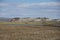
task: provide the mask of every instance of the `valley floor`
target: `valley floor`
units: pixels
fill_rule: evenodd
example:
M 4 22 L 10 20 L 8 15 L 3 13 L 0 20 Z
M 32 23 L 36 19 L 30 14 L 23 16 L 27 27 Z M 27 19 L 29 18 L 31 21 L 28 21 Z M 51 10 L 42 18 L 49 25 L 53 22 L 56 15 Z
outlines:
M 0 40 L 60 40 L 60 27 L 47 26 L 23 26 L 11 25 L 7 25 L 9 24 L 5 25 L 0 24 Z

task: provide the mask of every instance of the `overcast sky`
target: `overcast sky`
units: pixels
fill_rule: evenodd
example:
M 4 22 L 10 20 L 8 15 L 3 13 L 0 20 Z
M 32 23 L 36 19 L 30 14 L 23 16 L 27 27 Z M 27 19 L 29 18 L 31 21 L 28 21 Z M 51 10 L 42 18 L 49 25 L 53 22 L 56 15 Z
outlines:
M 42 17 L 55 18 L 60 18 L 60 0 L 0 0 L 0 17 Z

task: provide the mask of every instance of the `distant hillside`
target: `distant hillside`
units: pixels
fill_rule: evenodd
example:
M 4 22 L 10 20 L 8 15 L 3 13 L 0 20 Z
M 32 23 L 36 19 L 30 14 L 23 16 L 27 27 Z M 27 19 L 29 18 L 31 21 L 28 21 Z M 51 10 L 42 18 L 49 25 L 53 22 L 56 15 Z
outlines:
M 10 18 L 8 18 L 0 17 L 0 22 L 8 22 Z

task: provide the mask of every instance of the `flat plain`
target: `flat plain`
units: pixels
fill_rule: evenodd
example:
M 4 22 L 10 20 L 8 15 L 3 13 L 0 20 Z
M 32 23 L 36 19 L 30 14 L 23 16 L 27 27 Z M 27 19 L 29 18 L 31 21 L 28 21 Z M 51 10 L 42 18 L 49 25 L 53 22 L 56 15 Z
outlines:
M 26 26 L 14 25 L 2 24 L 0 24 L 0 40 L 60 40 L 60 27 L 48 26 L 37 26 L 39 25 L 35 26 Z

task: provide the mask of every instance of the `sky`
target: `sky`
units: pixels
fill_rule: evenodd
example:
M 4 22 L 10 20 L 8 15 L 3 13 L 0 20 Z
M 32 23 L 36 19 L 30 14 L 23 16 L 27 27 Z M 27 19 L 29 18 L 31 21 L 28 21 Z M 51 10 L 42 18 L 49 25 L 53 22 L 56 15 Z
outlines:
M 41 17 L 54 18 L 59 18 L 60 20 L 60 0 L 0 0 L 0 17 L 5 17 L 9 18 L 16 17 L 35 17 L 33 18 L 37 17 Z

